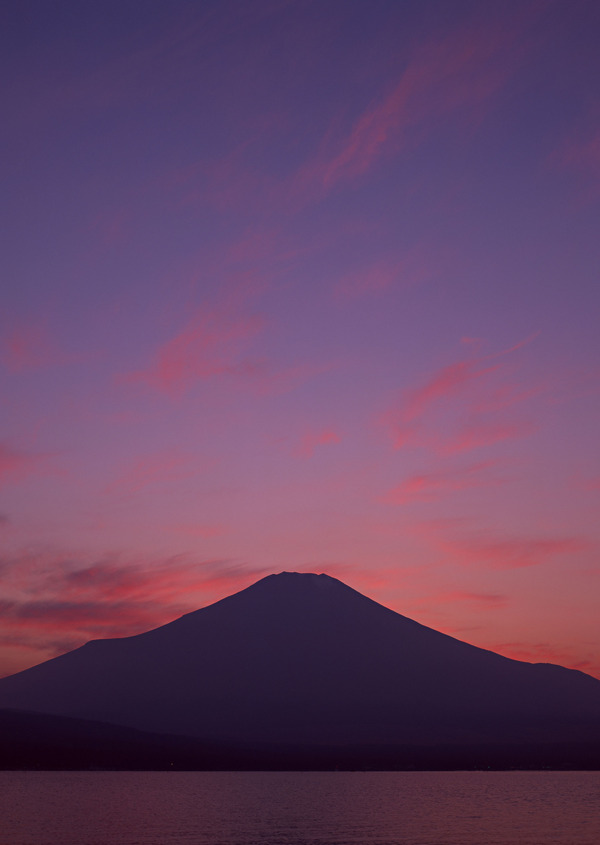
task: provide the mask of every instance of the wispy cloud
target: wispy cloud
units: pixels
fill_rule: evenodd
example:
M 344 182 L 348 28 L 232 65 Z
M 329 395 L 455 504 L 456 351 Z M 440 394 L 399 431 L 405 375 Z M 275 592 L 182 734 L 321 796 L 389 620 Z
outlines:
M 534 421 L 514 415 L 514 409 L 543 392 L 541 386 L 523 387 L 515 378 L 515 367 L 504 358 L 523 347 L 524 343 L 520 343 L 500 354 L 459 360 L 440 368 L 421 384 L 404 391 L 399 402 L 385 414 L 383 420 L 390 433 L 394 448 L 419 447 L 428 449 L 443 455 L 453 455 L 528 435 L 537 428 Z
M 310 458 L 314 455 L 315 449 L 320 446 L 340 443 L 342 438 L 340 433 L 331 428 L 323 428 L 325 429 L 307 431 L 302 437 L 300 443 L 293 452 L 299 457 Z
M 422 473 L 410 476 L 398 485 L 387 492 L 381 499 L 382 503 L 401 505 L 436 501 L 451 493 L 499 482 L 498 477 L 493 477 L 490 473 L 497 465 L 497 461 L 486 461 L 473 464 L 469 466 L 441 472 Z
M 219 310 L 201 309 L 177 334 L 158 348 L 149 366 L 142 370 L 127 374 L 120 379 L 129 383 L 142 383 L 173 397 L 181 395 L 198 381 L 218 376 L 241 374 L 252 370 L 252 365 L 243 354 L 250 341 L 260 333 L 264 326 L 263 320 L 256 316 L 234 315 Z
M 510 569 L 535 566 L 545 563 L 551 558 L 558 555 L 573 554 L 581 551 L 587 547 L 586 543 L 580 539 L 573 537 L 552 537 L 548 538 L 529 538 L 493 539 L 480 541 L 476 540 L 454 542 L 453 547 L 454 552 L 462 561 L 466 565 L 478 565 L 483 564 L 495 569 Z
M 573 656 L 571 649 L 546 642 L 520 642 L 498 642 L 489 646 L 492 650 L 510 658 L 531 663 L 552 663 L 598 676 L 600 672 L 600 666 L 591 659 Z
M 181 555 L 155 561 L 132 560 L 113 554 L 95 562 L 84 562 L 78 555 L 43 550 L 38 552 L 25 552 L 0 560 L 5 598 L 0 626 L 0 643 L 30 649 L 41 660 L 82 644 L 91 638 L 127 636 L 155 627 L 245 586 L 267 572 L 226 560 L 195 560 Z
M 0 442 L 0 486 L 20 482 L 31 476 L 48 471 L 48 456 L 43 454 L 39 454 L 18 450 L 13 448 L 5 442 Z
M 477 360 L 472 361 L 460 361 L 444 367 L 427 380 L 423 385 L 407 391 L 398 409 L 391 414 L 395 430 L 394 446 L 399 449 L 414 439 L 416 430 L 427 412 L 438 403 L 461 397 L 467 387 L 477 381 L 481 382 L 485 377 L 498 370 L 500 365 L 484 366 Z
M 437 448 L 440 453 L 446 455 L 453 455 L 493 445 L 505 441 L 524 437 L 537 430 L 537 425 L 528 421 L 522 421 L 510 423 L 496 423 L 488 421 L 479 421 L 475 420 L 466 424 L 456 432 L 454 436 L 440 442 Z
M 338 302 L 351 301 L 363 296 L 375 294 L 397 286 L 407 287 L 421 283 L 429 279 L 439 271 L 440 259 L 432 254 L 432 249 L 428 250 L 419 245 L 405 251 L 400 257 L 393 255 L 378 259 L 362 268 L 342 276 L 337 283 L 334 289 L 334 297 Z
M 479 118 L 481 110 L 495 94 L 501 90 L 519 65 L 523 49 L 520 42 L 526 23 L 525 17 L 514 16 L 510 27 L 497 21 L 475 22 L 461 26 L 444 38 L 419 45 L 414 50 L 396 84 L 377 101 L 370 104 L 356 120 L 350 131 L 342 139 L 332 131 L 326 137 L 319 153 L 297 176 L 297 192 L 327 192 L 340 183 L 352 181 L 368 172 L 381 160 L 412 146 L 442 121 L 457 115 L 470 124 Z
M 600 473 L 599 475 L 585 476 L 579 476 L 574 480 L 573 484 L 580 489 L 590 492 L 600 492 Z
M 420 537 L 431 545 L 448 561 L 457 566 L 478 569 L 506 570 L 538 566 L 545 564 L 555 557 L 568 555 L 573 556 L 589 548 L 589 543 L 584 539 L 576 536 L 544 535 L 507 536 L 492 530 L 469 531 L 460 525 L 442 521 L 429 521 L 413 527 Z
M 452 590 L 441 593 L 435 595 L 434 600 L 436 604 L 446 604 L 465 603 L 477 607 L 487 609 L 504 609 L 510 602 L 508 595 L 497 593 L 479 592 L 475 592 L 460 590 Z
M 334 114 L 314 153 L 306 157 L 303 163 L 277 178 L 264 165 L 263 157 L 258 154 L 294 123 L 284 114 L 259 115 L 253 122 L 246 121 L 243 136 L 235 146 L 209 161 L 194 162 L 169 175 L 167 189 L 183 205 L 207 201 L 223 213 L 244 207 L 263 217 L 276 210 L 286 216 L 320 200 L 337 187 L 354 182 L 385 160 L 415 148 L 427 135 L 451 120 L 457 120 L 471 132 L 492 100 L 504 87 L 518 68 L 526 51 L 525 36 L 531 13 L 529 12 L 500 19 L 493 15 L 481 15 L 459 25 L 444 37 L 433 38 L 412 48 L 396 78 L 345 126 L 342 113 Z

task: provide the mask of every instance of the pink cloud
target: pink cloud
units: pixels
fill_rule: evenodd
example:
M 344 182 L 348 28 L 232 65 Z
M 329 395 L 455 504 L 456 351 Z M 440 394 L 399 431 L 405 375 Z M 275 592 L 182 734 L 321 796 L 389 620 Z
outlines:
M 478 565 L 482 563 L 490 568 L 499 569 L 510 569 L 535 566 L 545 563 L 549 558 L 556 555 L 573 554 L 587 547 L 580 539 L 567 537 L 568 538 L 498 539 L 483 542 L 475 540 L 454 542 L 453 547 L 455 556 L 459 557 L 464 565 Z
M 27 471 L 31 458 L 23 453 L 15 451 L 3 444 L 0 444 L 0 479 L 7 477 L 18 477 Z
M 444 455 L 451 455 L 469 451 L 508 440 L 521 438 L 530 434 L 536 430 L 536 425 L 527 422 L 511 423 L 474 422 L 458 430 L 455 435 L 440 443 L 437 450 Z
M 417 474 L 409 477 L 382 497 L 381 501 L 388 504 L 403 505 L 419 502 L 429 502 L 436 501 L 448 494 L 488 484 L 493 483 L 487 471 L 497 465 L 495 461 L 486 461 L 477 463 L 467 467 L 453 471 Z
M 0 486 L 13 483 L 18 483 L 35 474 L 45 471 L 47 459 L 47 455 L 33 454 L 13 449 L 5 443 L 0 442 Z
M 522 49 L 519 41 L 525 29 L 527 14 L 511 15 L 509 26 L 501 21 L 476 21 L 463 25 L 448 36 L 416 47 L 407 58 L 405 68 L 393 85 L 358 115 L 353 124 L 340 131 L 340 116 L 336 115 L 317 152 L 294 174 L 279 180 L 266 170 L 258 153 L 291 126 L 284 115 L 261 115 L 245 123 L 242 140 L 215 160 L 194 162 L 166 175 L 163 187 L 173 198 L 178 207 L 208 201 L 221 211 L 246 208 L 263 217 L 274 209 L 286 215 L 308 203 L 316 201 L 339 184 L 360 177 L 384 158 L 416 145 L 424 134 L 438 129 L 440 122 L 458 116 L 469 128 L 477 123 L 484 108 L 512 75 L 521 59 Z M 256 244 L 248 244 L 251 255 Z
M 385 599 L 385 594 L 397 588 L 405 581 L 410 582 L 416 575 L 422 575 L 423 568 L 419 566 L 413 567 L 404 566 L 400 568 L 395 559 L 393 565 L 379 565 L 375 570 L 366 565 L 358 565 L 341 560 L 313 560 L 298 569 L 300 571 L 324 573 L 341 580 L 369 596 L 380 593 L 384 596 L 376 599 L 383 602 L 385 606 L 391 606 Z
M 479 352 L 481 347 L 483 343 L 483 339 L 478 337 L 463 336 L 460 341 L 462 345 L 470 346 L 474 348 L 476 352 Z
M 451 521 L 433 521 L 423 522 L 412 527 L 415 533 L 435 548 L 453 563 L 460 566 L 487 569 L 508 570 L 542 565 L 555 556 L 568 555 L 572 556 L 589 548 L 589 543 L 579 537 L 543 536 L 507 537 L 485 530 L 474 533 L 465 531 L 459 523 Z
M 600 492 L 600 475 L 581 479 L 579 480 L 578 485 L 584 490 L 591 492 Z
M 509 597 L 503 594 L 493 593 L 482 593 L 457 590 L 436 594 L 435 599 L 436 603 L 443 603 L 453 604 L 457 602 L 462 602 L 482 608 L 490 609 L 495 608 L 500 609 L 506 607 L 509 603 Z
M 544 642 L 533 643 L 525 642 L 500 642 L 489 646 L 490 649 L 507 657 L 522 661 L 534 663 L 552 663 L 578 670 L 600 677 L 600 665 L 596 664 L 590 659 L 575 658 L 568 647 L 560 647 Z
M 543 390 L 542 386 L 524 387 L 515 382 L 513 366 L 501 359 L 523 347 L 522 343 L 500 354 L 457 361 L 439 369 L 421 385 L 405 391 L 397 405 L 385 414 L 383 420 L 390 432 L 394 448 L 415 447 L 427 448 L 442 455 L 452 455 L 492 445 L 507 440 L 523 437 L 536 430 L 535 424 L 515 415 L 514 408 L 541 394 Z
M 252 366 L 242 357 L 243 348 L 263 329 L 263 321 L 257 317 L 233 317 L 225 313 L 203 309 L 176 335 L 158 349 L 150 366 L 144 370 L 128 374 L 124 381 L 145 383 L 166 394 L 177 396 L 189 389 L 196 381 L 224 375 L 243 374 L 252 370 Z
M 405 287 L 422 283 L 436 275 L 442 262 L 439 256 L 432 256 L 432 249 L 418 245 L 406 251 L 401 257 L 391 256 L 377 260 L 371 264 L 346 275 L 339 280 L 334 289 L 334 296 L 339 301 L 352 300 L 365 295 L 377 293 L 400 284 Z
M 369 106 L 359 117 L 346 137 L 335 143 L 331 135 L 325 139 L 320 155 L 298 177 L 299 185 L 320 184 L 323 189 L 329 190 L 340 182 L 355 179 L 368 171 L 383 157 L 396 154 L 405 147 L 413 145 L 423 133 L 433 128 L 439 120 L 457 114 L 472 121 L 494 94 L 501 90 L 516 68 L 521 55 L 514 48 L 515 40 L 521 33 L 525 21 L 513 18 L 514 31 L 503 30 L 498 24 L 464 26 L 444 39 L 419 46 L 414 52 L 396 85 L 380 101 Z
M 499 365 L 481 367 L 479 361 L 460 361 L 444 367 L 432 376 L 424 385 L 409 392 L 402 411 L 401 417 L 404 422 L 409 423 L 423 415 L 429 407 L 441 400 L 458 395 L 471 382 L 479 380 L 498 369 Z
M 24 552 L 1 560 L 4 594 L 16 604 L 22 603 L 24 597 L 38 601 L 84 602 L 140 600 L 171 605 L 175 601 L 190 605 L 190 594 L 196 590 L 203 591 L 249 578 L 253 573 L 244 567 L 227 560 L 209 560 L 199 561 L 181 554 L 159 560 L 128 558 L 112 554 L 90 564 L 76 553 L 69 553 L 40 550 Z
M 490 384 L 488 389 L 479 397 L 472 407 L 474 411 L 481 414 L 501 411 L 527 401 L 543 394 L 548 388 L 546 384 L 541 384 L 531 387 L 521 388 L 517 385 L 509 382 L 498 384 L 494 386 Z
M 308 431 L 302 437 L 300 444 L 295 451 L 294 454 L 300 457 L 307 458 L 312 457 L 316 448 L 323 445 L 334 444 L 341 442 L 341 435 L 333 429 L 327 428 L 319 431 Z
M 569 486 L 571 490 L 593 494 L 600 492 L 600 475 L 595 471 L 596 467 L 586 467 L 585 471 L 578 467 L 569 477 Z M 593 497 L 585 497 L 593 502 Z
M 246 586 L 264 574 L 265 570 L 248 568 L 230 561 L 220 560 L 196 561 L 181 555 L 158 561 L 125 560 L 114 555 L 97 562 L 85 563 L 77 560 L 77 555 L 42 551 L 17 555 L 0 561 L 5 598 L 0 621 L 0 644 L 28 650 L 27 665 L 78 646 L 92 638 L 133 635 L 160 625 Z

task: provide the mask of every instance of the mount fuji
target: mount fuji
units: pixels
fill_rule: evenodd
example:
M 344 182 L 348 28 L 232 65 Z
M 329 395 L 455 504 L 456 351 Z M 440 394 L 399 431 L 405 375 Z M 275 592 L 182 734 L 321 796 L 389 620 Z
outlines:
M 139 743 L 145 735 L 161 736 L 168 746 L 182 748 L 186 737 L 194 748 L 228 749 L 233 766 L 238 752 L 256 760 L 287 760 L 309 752 L 316 761 L 348 760 L 353 767 L 368 759 L 384 768 L 418 764 L 421 759 L 434 769 L 437 756 L 500 759 L 520 765 L 530 760 L 580 759 L 582 753 L 592 768 L 600 766 L 600 681 L 581 672 L 550 664 L 532 664 L 510 659 L 458 640 L 417 623 L 381 605 L 326 574 L 282 573 L 264 578 L 240 592 L 138 636 L 92 641 L 69 653 L 0 680 L 0 708 L 14 718 L 32 722 L 81 720 L 135 733 Z

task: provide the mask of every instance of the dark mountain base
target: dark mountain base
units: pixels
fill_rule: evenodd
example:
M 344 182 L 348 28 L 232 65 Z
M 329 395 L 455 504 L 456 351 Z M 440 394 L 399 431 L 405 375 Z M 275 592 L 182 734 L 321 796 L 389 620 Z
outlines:
M 206 743 L 194 738 L 146 733 L 109 724 L 47 715 L 4 710 L 0 712 L 0 770 L 78 770 L 277 771 L 379 770 L 384 771 L 521 769 L 600 770 L 600 745 L 569 744 L 491 745 L 471 747 L 436 746 L 370 747 L 318 747 L 228 746 Z

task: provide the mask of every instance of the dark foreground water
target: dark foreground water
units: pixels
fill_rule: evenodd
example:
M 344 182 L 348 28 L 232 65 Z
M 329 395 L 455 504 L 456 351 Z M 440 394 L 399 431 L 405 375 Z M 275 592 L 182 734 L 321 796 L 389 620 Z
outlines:
M 600 845 L 600 773 L 559 772 L 271 773 L 0 772 L 0 845 L 256 845 L 440 845 Z

